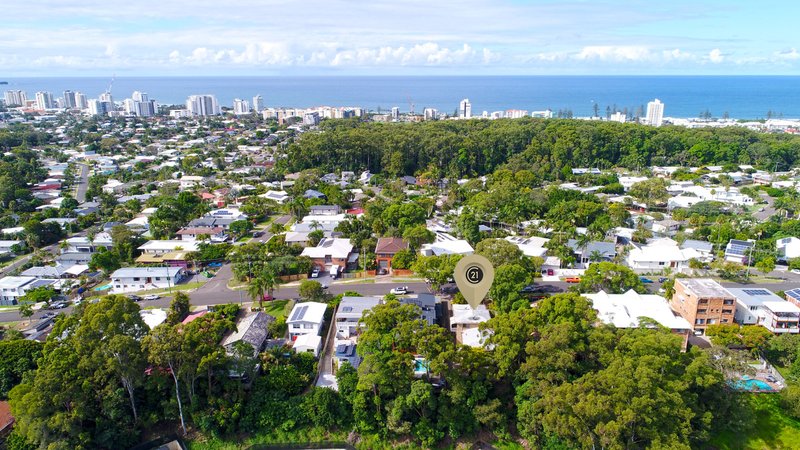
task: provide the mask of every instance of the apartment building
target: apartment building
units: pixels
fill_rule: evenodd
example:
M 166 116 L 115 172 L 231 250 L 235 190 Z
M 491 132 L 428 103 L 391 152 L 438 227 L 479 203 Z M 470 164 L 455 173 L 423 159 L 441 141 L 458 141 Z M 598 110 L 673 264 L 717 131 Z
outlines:
M 674 287 L 675 291 L 671 300 L 670 305 L 675 311 L 688 321 L 696 333 L 703 333 L 708 325 L 717 324 L 729 324 L 734 322 L 736 303 L 735 297 L 718 283 L 710 279 L 699 279 L 677 278 Z

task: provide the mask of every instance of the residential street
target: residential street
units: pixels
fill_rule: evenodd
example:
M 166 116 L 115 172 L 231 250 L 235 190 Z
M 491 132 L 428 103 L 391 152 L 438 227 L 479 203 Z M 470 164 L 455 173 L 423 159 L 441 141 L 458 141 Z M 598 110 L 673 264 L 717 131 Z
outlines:
M 78 164 L 78 167 L 80 167 L 80 173 L 76 193 L 76 200 L 80 203 L 85 202 L 85 198 L 88 187 L 89 167 L 84 164 Z

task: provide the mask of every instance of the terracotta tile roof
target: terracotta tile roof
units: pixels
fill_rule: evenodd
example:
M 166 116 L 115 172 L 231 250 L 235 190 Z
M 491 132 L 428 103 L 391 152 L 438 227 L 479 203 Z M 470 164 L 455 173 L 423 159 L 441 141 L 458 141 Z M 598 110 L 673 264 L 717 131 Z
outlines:
M 11 413 L 10 405 L 8 401 L 0 401 L 0 432 L 4 431 L 12 425 L 15 421 Z
M 408 243 L 401 238 L 393 237 L 389 238 L 379 238 L 376 245 L 375 254 L 394 254 L 401 250 L 408 248 Z

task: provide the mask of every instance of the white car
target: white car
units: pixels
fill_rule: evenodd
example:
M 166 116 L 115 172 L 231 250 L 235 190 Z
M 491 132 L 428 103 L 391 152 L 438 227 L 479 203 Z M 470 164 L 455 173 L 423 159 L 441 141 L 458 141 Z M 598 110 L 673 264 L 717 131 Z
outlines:
M 408 293 L 409 291 L 407 286 L 401 286 L 399 287 L 393 288 L 390 290 L 390 294 L 399 295 L 404 295 Z
M 318 278 L 320 274 L 320 269 L 315 267 L 312 271 L 311 274 L 311 278 Z
M 150 294 L 152 295 L 147 295 L 141 298 L 146 301 L 152 300 L 156 300 L 160 298 L 160 296 L 155 294 Z
M 790 271 L 791 273 L 800 275 L 800 269 L 791 269 Z

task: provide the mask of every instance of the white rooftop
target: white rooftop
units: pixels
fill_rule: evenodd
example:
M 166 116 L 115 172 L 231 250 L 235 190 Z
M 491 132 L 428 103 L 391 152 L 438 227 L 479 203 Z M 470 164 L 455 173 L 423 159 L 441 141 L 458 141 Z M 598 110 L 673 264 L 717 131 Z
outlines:
M 327 308 L 327 305 L 323 303 L 313 302 L 296 303 L 286 320 L 289 324 L 297 322 L 305 322 L 322 323 L 324 315 Z
M 593 294 L 581 294 L 592 302 L 593 307 L 598 313 L 598 318 L 605 323 L 614 325 L 619 328 L 630 328 L 639 327 L 639 317 L 648 317 L 671 329 L 686 330 L 691 329 L 691 325 L 683 318 L 672 311 L 666 299 L 657 295 L 645 294 L 639 294 L 632 289 L 622 294 L 609 294 L 603 291 Z
M 451 325 L 463 324 L 465 325 L 482 323 L 491 319 L 490 313 L 485 305 L 479 305 L 478 308 L 473 310 L 469 305 L 461 304 L 454 304 L 452 307 L 452 316 L 450 320 Z

